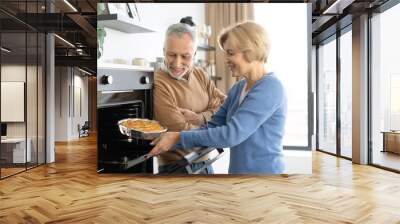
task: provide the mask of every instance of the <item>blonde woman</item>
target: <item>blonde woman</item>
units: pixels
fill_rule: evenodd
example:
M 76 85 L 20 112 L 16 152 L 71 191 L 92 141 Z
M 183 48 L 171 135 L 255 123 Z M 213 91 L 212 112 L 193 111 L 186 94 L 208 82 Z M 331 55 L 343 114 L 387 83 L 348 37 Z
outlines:
M 253 22 L 247 21 L 223 30 L 219 37 L 219 44 L 225 53 L 225 61 L 231 71 L 233 76 L 243 78 L 230 89 L 227 99 L 207 124 L 198 129 L 179 132 L 169 132 L 154 141 L 155 146 L 149 154 L 156 155 L 177 148 L 212 147 L 230 147 L 230 155 L 229 174 L 281 174 L 284 170 L 284 165 L 282 159 L 282 144 L 287 108 L 284 87 L 275 74 L 266 70 L 265 65 L 268 57 L 270 46 L 266 32 L 261 26 Z

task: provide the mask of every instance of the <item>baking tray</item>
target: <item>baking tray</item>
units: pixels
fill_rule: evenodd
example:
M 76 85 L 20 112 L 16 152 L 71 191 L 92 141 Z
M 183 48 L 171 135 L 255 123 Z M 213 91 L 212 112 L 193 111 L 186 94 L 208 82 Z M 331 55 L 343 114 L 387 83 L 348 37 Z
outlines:
M 120 129 L 121 134 L 138 139 L 152 140 L 158 137 L 163 133 L 167 132 L 167 129 L 159 124 L 157 121 L 153 120 L 137 118 L 127 118 L 129 119 L 125 119 L 118 121 L 119 131 Z M 128 120 L 133 120 L 131 121 L 138 120 L 145 121 L 155 123 L 161 126 L 163 129 L 159 131 L 148 132 L 144 132 L 136 129 L 132 129 L 122 125 L 122 123 Z

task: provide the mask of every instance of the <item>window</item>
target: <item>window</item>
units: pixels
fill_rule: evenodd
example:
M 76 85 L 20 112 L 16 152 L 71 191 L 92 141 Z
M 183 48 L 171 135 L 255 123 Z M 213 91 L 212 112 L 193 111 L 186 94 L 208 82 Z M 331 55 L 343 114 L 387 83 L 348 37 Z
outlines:
M 18 173 L 45 163 L 45 64 L 46 54 L 45 49 L 46 41 L 45 34 L 31 28 L 0 11 L 1 18 L 10 22 L 1 24 L 0 35 L 0 81 L 1 102 L 0 107 L 2 127 L 6 127 L 1 132 L 2 137 L 0 147 L 0 179 Z M 45 1 L 26 2 L 18 1 L 19 12 L 21 16 L 25 13 L 42 13 L 41 5 L 44 5 Z M 7 7 L 14 8 L 15 4 L 11 1 L 0 1 L 0 7 Z M 12 95 L 8 100 L 3 100 Z
M 341 135 L 340 139 L 341 144 L 340 151 L 342 156 L 350 158 L 352 157 L 352 34 L 351 29 L 347 32 L 346 32 L 340 36 L 340 119 L 341 123 L 340 128 L 341 128 L 340 135 Z
M 400 64 L 398 60 L 400 57 L 400 34 L 398 31 L 398 21 L 400 21 L 400 3 L 379 14 L 375 14 L 371 19 L 372 39 L 372 53 L 371 58 L 372 62 L 371 83 L 371 111 L 372 159 L 373 164 L 378 165 L 397 170 L 400 170 L 400 150 L 397 152 L 400 147 L 400 132 L 394 132 L 400 130 L 400 105 L 399 101 L 400 93 Z
M 336 154 L 336 117 L 336 79 L 337 75 L 336 68 L 336 36 L 334 36 L 318 47 L 318 62 L 319 67 L 318 72 L 318 100 L 319 110 L 318 121 L 318 149 L 328 152 Z
M 284 140 L 283 143 L 286 146 L 293 146 L 308 147 L 308 101 L 308 62 L 307 22 L 307 4 L 291 4 L 275 3 L 273 4 L 255 4 L 254 9 L 255 21 L 264 26 L 269 34 L 271 45 L 271 49 L 267 65 L 268 71 L 273 71 L 283 83 L 287 92 L 288 102 L 288 109 Z

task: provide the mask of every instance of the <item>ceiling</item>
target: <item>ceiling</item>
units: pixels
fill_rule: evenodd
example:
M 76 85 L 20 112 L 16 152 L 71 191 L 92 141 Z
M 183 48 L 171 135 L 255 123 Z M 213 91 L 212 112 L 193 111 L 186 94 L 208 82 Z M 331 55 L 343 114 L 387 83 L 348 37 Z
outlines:
M 97 41 L 96 28 L 97 24 L 96 20 L 97 16 L 96 10 L 97 0 L 68 0 L 67 2 L 63 0 L 47 0 L 47 6 L 45 0 L 0 0 L 0 24 L 2 32 L 2 45 L 13 51 L 6 55 L 10 60 L 13 58 L 23 58 L 25 54 L 30 58 L 35 55 L 37 48 L 36 39 L 33 40 L 37 33 L 50 32 L 57 34 L 55 38 L 55 60 L 56 66 L 78 66 L 94 75 L 96 71 L 97 50 L 96 52 Z M 24 33 L 27 32 L 27 38 L 20 33 Z M 39 50 L 45 46 L 39 45 Z M 52 13 L 49 13 L 51 8 Z M 35 35 L 29 33 L 35 33 Z
M 55 44 L 56 64 L 61 66 L 68 65 L 78 66 L 88 70 L 94 75 L 96 71 L 97 52 L 96 48 L 97 44 L 96 25 L 96 12 L 97 0 L 47 0 L 48 3 L 46 8 L 46 0 L 0 0 L 0 24 L 2 32 L 2 43 L 10 43 L 8 47 L 14 48 L 14 54 L 29 55 L 36 46 L 33 40 L 30 40 L 34 37 L 28 35 L 28 46 L 25 51 L 25 38 L 21 38 L 18 33 L 27 31 L 30 32 L 55 32 L 60 38 L 55 38 Z M 351 18 L 367 10 L 372 10 L 389 0 L 275 0 L 270 0 L 268 1 L 254 1 L 252 2 L 289 3 L 311 3 L 312 7 L 312 36 L 314 44 L 331 35 L 341 26 L 345 26 L 351 23 Z M 48 13 L 51 7 L 53 13 Z M 117 2 L 111 0 L 107 2 Z M 69 42 L 67 44 L 63 39 Z
M 312 15 L 312 34 L 313 44 L 316 44 L 330 36 L 335 33 L 339 29 L 341 29 L 351 24 L 352 18 L 366 12 L 374 10 L 388 1 L 389 0 L 310 0 L 313 6 Z

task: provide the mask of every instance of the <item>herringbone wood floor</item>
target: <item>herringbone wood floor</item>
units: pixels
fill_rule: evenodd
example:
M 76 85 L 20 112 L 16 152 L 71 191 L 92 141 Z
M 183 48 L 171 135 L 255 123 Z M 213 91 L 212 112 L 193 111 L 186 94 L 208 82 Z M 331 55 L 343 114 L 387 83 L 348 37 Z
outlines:
M 96 145 L 94 137 L 66 144 L 57 144 L 56 163 L 40 167 L 7 179 L 0 181 L 0 223 L 179 223 L 374 223 L 400 223 L 400 175 L 371 167 L 355 165 L 348 161 L 317 152 L 313 156 L 313 175 L 268 176 L 158 177 L 143 177 L 109 174 L 100 176 L 96 172 Z

